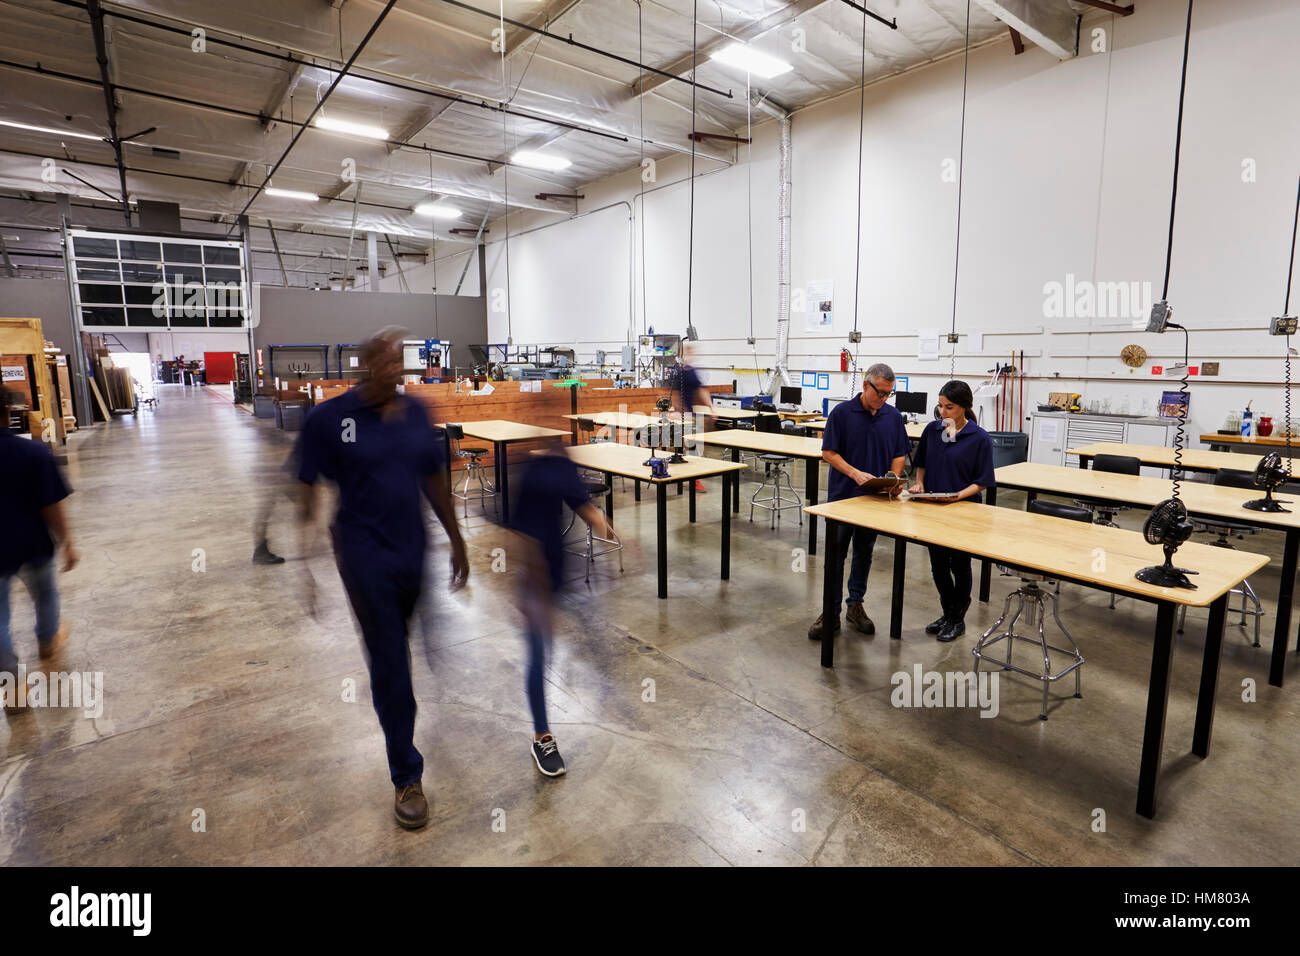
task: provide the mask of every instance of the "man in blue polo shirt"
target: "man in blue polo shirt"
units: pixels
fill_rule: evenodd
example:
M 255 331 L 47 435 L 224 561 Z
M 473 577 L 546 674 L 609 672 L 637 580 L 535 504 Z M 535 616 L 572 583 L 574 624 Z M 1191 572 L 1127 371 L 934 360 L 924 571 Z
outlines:
M 61 571 L 70 571 L 80 560 L 71 538 L 61 501 L 70 493 L 48 448 L 40 441 L 22 439 L 8 428 L 11 393 L 0 387 L 0 529 L 0 610 L 0 673 L 12 675 L 7 683 L 16 692 L 19 679 L 19 661 L 11 640 L 9 599 L 11 578 L 20 574 L 34 600 L 39 656 L 46 660 L 58 650 L 68 633 L 67 625 L 60 621 L 59 597 L 55 577 L 55 553 L 60 544 L 65 551 Z M 26 708 L 19 705 L 18 697 L 4 694 L 5 710 L 14 714 Z
M 468 575 L 466 550 L 455 518 L 441 440 L 434 434 L 423 405 L 397 392 L 403 371 L 402 330 L 390 328 L 378 332 L 364 345 L 363 358 L 370 377 L 357 387 L 316 407 L 304 422 L 298 478 L 307 485 L 301 499 L 300 518 L 306 537 L 312 526 L 318 477 L 337 483 L 340 503 L 331 529 L 337 566 L 362 633 L 370 675 L 372 700 L 385 737 L 390 773 L 396 792 L 394 812 L 399 825 L 412 830 L 427 823 L 428 805 L 422 790 L 423 759 L 413 742 L 416 706 L 412 685 L 407 627 L 421 593 L 426 539 L 422 498 L 427 498 L 451 541 L 452 591 L 464 585 Z M 310 542 L 304 539 L 302 553 L 309 554 Z
M 836 501 L 864 493 L 860 486 L 870 479 L 890 472 L 901 477 L 910 445 L 902 415 L 887 400 L 893 392 L 895 374 L 888 365 L 878 362 L 865 371 L 862 391 L 849 401 L 838 404 L 828 416 L 823 438 L 823 458 L 831 467 L 828 484 L 828 501 Z M 845 617 L 863 634 L 874 634 L 874 624 L 862 609 L 877 532 L 855 526 L 852 530 L 852 555 Z M 820 614 L 807 633 L 815 641 L 823 636 L 823 620 Z

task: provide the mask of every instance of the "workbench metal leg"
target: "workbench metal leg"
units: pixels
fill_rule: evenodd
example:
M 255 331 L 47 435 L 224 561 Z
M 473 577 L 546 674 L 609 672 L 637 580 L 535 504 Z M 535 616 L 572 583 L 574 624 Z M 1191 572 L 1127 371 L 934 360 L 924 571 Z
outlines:
M 508 444 L 503 442 L 496 445 L 499 452 L 497 458 L 500 463 L 500 481 L 498 488 L 501 498 L 502 508 L 501 512 L 503 524 L 509 525 L 510 517 L 510 498 L 508 484 L 508 471 L 509 467 L 508 456 Z
M 614 474 L 611 472 L 605 474 L 606 482 L 605 507 L 606 517 L 612 521 L 614 497 L 613 494 L 613 480 Z
M 690 481 L 689 496 L 688 518 L 690 523 L 696 523 L 696 490 L 695 481 Z M 680 492 L 680 482 L 679 484 L 679 494 Z
M 808 505 L 814 505 L 818 503 L 819 481 L 819 468 L 818 461 L 814 459 L 805 459 L 806 477 L 806 495 Z M 817 554 L 817 517 L 809 514 L 809 535 L 808 554 L 813 555 Z
M 683 486 L 684 482 L 678 480 L 677 485 L 677 495 L 682 497 L 683 491 Z M 692 481 L 692 483 L 692 489 L 694 486 Z
M 846 541 L 851 538 L 851 528 L 841 528 L 840 523 L 828 518 L 826 522 L 823 594 L 821 663 L 823 667 L 833 667 L 835 633 L 839 624 L 839 612 L 843 588 L 844 550 L 841 544 L 841 537 Z
M 737 514 L 739 510 L 739 487 L 740 483 L 739 474 L 738 472 L 733 475 L 734 479 L 733 486 L 732 511 Z M 738 447 L 731 450 L 731 459 L 733 463 L 740 463 L 741 451 Z
M 666 599 L 668 595 L 667 580 L 667 526 L 666 517 L 667 483 L 663 482 L 655 483 L 657 506 L 657 513 L 656 517 L 658 594 L 659 599 Z
M 1284 552 L 1269 675 L 1269 685 L 1282 687 L 1285 665 L 1285 656 L 1289 637 L 1292 605 L 1296 573 L 1297 555 L 1300 550 L 1300 529 L 1289 529 L 1286 533 Z
M 1155 631 L 1138 789 L 1137 813 L 1148 818 L 1155 818 L 1158 781 L 1166 718 L 1171 672 L 1175 604 L 1162 600 L 1158 605 L 1157 621 Z
M 723 494 L 720 508 L 722 521 L 721 538 L 721 580 L 729 580 L 730 572 L 730 559 L 731 515 L 728 503 L 730 484 L 737 476 L 733 473 L 723 473 Z
M 978 598 L 981 603 L 987 603 L 989 599 L 991 579 L 991 563 L 988 559 L 981 562 Z M 986 501 L 991 506 L 995 506 L 997 498 L 997 486 L 990 486 L 986 491 Z
M 1080 469 L 1087 470 L 1091 459 L 1090 456 L 1080 455 L 1078 457 L 1078 466 Z
M 1194 729 L 1193 754 L 1205 758 L 1208 754 L 1214 718 L 1215 702 L 1220 666 L 1220 656 L 1228 596 L 1225 594 L 1211 604 L 1207 629 Z
M 638 479 L 634 479 L 634 497 L 636 502 L 641 502 L 641 481 Z
M 901 629 L 903 610 L 904 587 L 906 570 L 906 540 L 900 537 L 894 539 L 894 562 L 890 622 L 890 638 L 895 639 L 901 639 Z

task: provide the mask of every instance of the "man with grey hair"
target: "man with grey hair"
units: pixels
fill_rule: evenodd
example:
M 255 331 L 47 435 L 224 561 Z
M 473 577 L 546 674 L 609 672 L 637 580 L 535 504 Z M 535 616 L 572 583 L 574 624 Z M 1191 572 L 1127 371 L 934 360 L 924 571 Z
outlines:
M 423 759 L 413 742 L 416 708 L 411 678 L 408 623 L 420 597 L 426 546 L 425 519 L 421 498 L 427 498 L 451 541 L 451 590 L 459 589 L 469 576 L 466 548 L 455 518 L 442 442 L 435 434 L 423 405 L 397 392 L 403 372 L 403 330 L 389 327 L 371 336 L 362 350 L 369 377 L 357 387 L 314 408 L 304 423 L 297 475 L 304 485 L 299 518 L 306 538 L 313 523 L 317 479 L 324 477 L 338 484 L 338 509 L 331 530 L 338 569 L 360 628 L 370 674 L 372 700 L 385 737 L 390 774 L 396 793 L 394 811 L 398 824 L 411 830 L 427 823 L 428 805 L 422 790 Z M 302 551 L 310 553 L 306 539 Z
M 823 436 L 823 458 L 831 467 L 828 485 L 828 500 L 835 501 L 866 493 L 861 486 L 872 478 L 889 472 L 901 476 L 910 447 L 903 417 L 887 400 L 893 393 L 895 374 L 888 364 L 875 363 L 864 372 L 862 390 L 849 401 L 841 402 L 829 414 Z M 853 527 L 852 532 L 852 555 L 845 617 L 863 634 L 874 634 L 875 625 L 862 609 L 877 533 L 869 528 Z M 807 633 L 810 639 L 822 639 L 825 629 L 820 614 Z M 827 555 L 827 560 L 844 560 L 842 555 Z M 901 489 L 900 485 L 890 493 L 895 496 Z M 846 531 L 841 540 L 850 536 Z

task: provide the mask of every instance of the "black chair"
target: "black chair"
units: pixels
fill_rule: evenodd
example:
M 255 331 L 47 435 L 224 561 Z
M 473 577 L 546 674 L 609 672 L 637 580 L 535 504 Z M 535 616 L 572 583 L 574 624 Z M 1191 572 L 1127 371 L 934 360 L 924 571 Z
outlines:
M 465 518 L 468 519 L 468 501 L 472 498 L 478 498 L 481 508 L 485 499 L 489 498 L 493 499 L 494 511 L 497 510 L 497 492 L 487 474 L 481 459 L 489 453 L 489 449 L 485 447 L 466 447 L 462 445 L 465 436 L 461 425 L 448 422 L 445 427 L 449 438 L 453 442 L 453 453 L 465 463 L 465 479 L 462 487 L 458 492 L 453 484 L 451 495 L 465 502 Z M 470 488 L 471 480 L 476 482 L 477 493 L 472 493 Z
M 1047 720 L 1048 691 L 1053 683 L 1074 671 L 1076 685 L 1074 697 L 1081 698 L 1080 668 L 1085 662 L 1078 646 L 1059 617 L 1058 599 L 1054 593 L 1039 586 L 1040 582 L 1051 582 L 1050 576 L 1020 572 L 1021 587 L 1007 596 L 1002 614 L 982 635 L 973 651 L 976 674 L 981 660 L 1042 681 L 1043 694 L 1040 720 Z M 1091 523 L 1093 516 L 1089 509 L 1050 501 L 1033 500 L 1026 509 L 1033 514 Z M 1012 663 L 1014 644 L 1018 640 L 1038 647 L 1042 660 L 1042 668 L 1031 670 Z M 1045 635 L 1046 602 L 1050 598 L 1053 620 L 1072 646 L 1068 649 L 1050 644 Z M 1015 625 L 1023 613 L 1028 627 L 1037 626 L 1037 637 L 1027 637 L 1015 632 Z M 1001 660 L 986 654 L 988 649 L 1001 640 L 1006 640 L 1006 659 Z M 1053 673 L 1052 650 L 1064 656 L 1069 663 L 1060 671 Z M 1013 598 L 1019 601 L 1014 615 L 1009 615 Z M 1000 631 L 1006 621 L 1006 629 Z
M 1234 547 L 1228 540 L 1232 535 L 1244 540 L 1245 536 L 1256 534 L 1259 529 L 1252 525 L 1221 518 L 1192 518 L 1196 531 L 1217 534 L 1217 540 L 1210 542 L 1212 546 L 1230 549 Z M 1260 621 L 1265 612 L 1248 578 L 1242 582 L 1241 587 L 1232 589 L 1229 593 L 1241 595 L 1240 621 L 1238 626 L 1247 627 L 1246 617 L 1254 617 L 1254 647 L 1260 647 Z M 1221 469 L 1214 474 L 1213 485 L 1224 487 L 1254 489 L 1254 473 L 1248 470 L 1230 469 Z M 1187 609 L 1185 605 L 1180 607 L 1179 632 L 1183 627 Z M 1248 600 L 1253 606 L 1248 609 Z

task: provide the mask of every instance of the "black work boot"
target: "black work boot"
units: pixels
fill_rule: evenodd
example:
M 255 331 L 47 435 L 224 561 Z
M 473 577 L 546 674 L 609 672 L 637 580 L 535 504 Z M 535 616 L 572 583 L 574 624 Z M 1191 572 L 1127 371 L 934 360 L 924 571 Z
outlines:
M 280 564 L 285 562 L 284 558 L 274 554 L 270 551 L 266 540 L 262 540 L 254 551 L 252 562 L 259 565 L 267 565 Z
M 926 625 L 924 630 L 928 634 L 939 634 L 947 624 L 950 616 L 949 607 L 947 602 L 941 599 L 941 608 L 943 612 L 939 618 L 932 622 Z
M 937 635 L 938 641 L 946 643 L 954 641 L 965 633 L 964 622 L 964 615 L 970 604 L 969 598 L 958 608 L 954 608 L 953 612 L 948 618 L 943 628 Z

